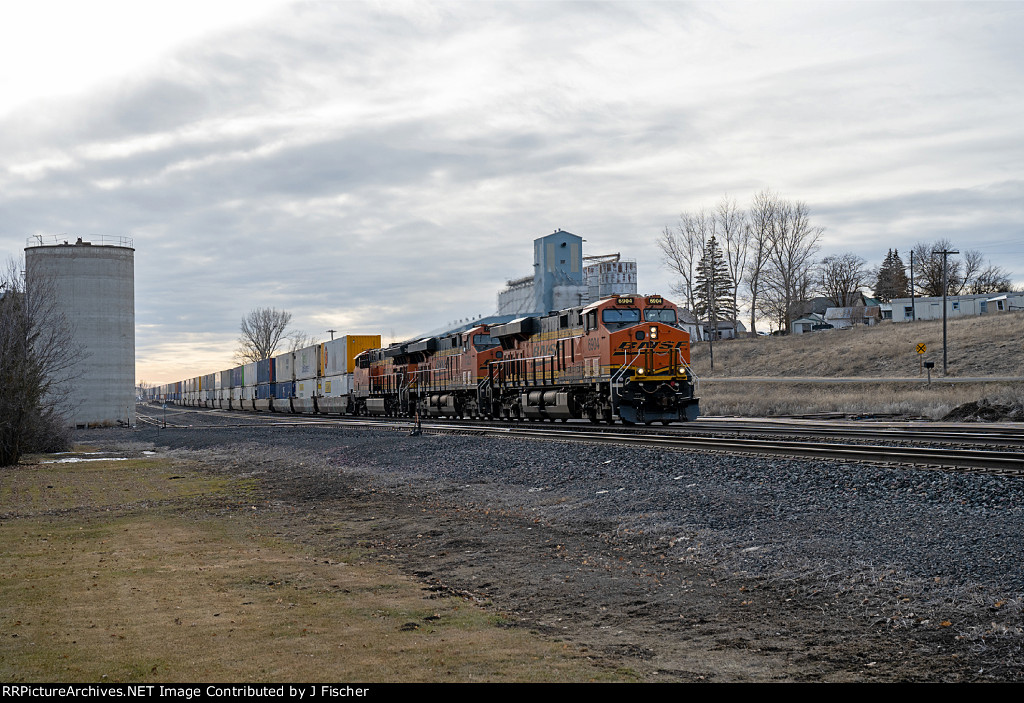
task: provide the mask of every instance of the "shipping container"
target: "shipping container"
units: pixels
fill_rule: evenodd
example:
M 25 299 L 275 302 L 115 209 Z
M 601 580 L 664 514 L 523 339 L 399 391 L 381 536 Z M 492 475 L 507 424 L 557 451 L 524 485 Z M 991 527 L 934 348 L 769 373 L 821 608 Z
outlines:
M 271 358 L 256 362 L 256 378 L 257 384 L 267 384 L 276 382 L 275 371 L 275 360 Z
M 254 407 L 256 411 L 267 412 L 273 410 L 273 404 L 270 383 L 263 383 L 256 386 L 256 395 L 254 401 Z
M 323 378 L 320 382 L 317 403 L 319 412 L 330 414 L 340 414 L 351 411 L 349 404 L 350 398 L 349 394 L 352 386 L 352 374 L 341 374 Z
M 295 352 L 294 370 L 296 381 L 315 378 L 322 375 L 319 368 L 320 356 L 320 344 L 314 344 L 314 345 L 301 349 Z
M 350 394 L 352 383 L 352 374 L 340 374 L 323 378 L 318 385 L 318 396 L 336 397 Z
M 254 402 L 256 395 L 257 377 L 256 362 L 251 362 L 244 365 L 244 382 L 241 409 L 246 410 L 254 410 Z
M 295 380 L 294 369 L 294 352 L 287 352 L 274 358 L 276 379 L 277 382 L 289 382 Z
M 353 373 L 355 356 L 365 350 L 380 348 L 381 335 L 346 335 L 322 344 L 321 359 L 321 375 L 325 377 Z

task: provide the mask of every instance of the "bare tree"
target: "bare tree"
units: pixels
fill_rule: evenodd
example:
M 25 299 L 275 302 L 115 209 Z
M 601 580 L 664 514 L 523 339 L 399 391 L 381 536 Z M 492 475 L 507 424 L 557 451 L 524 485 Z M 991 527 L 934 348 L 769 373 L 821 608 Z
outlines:
M 273 356 L 282 339 L 292 334 L 286 330 L 292 318 L 291 313 L 280 311 L 275 308 L 258 308 L 251 311 L 241 322 L 241 333 L 236 356 L 242 363 L 266 360 Z
M 747 287 L 750 293 L 750 333 L 756 335 L 756 315 L 760 311 L 759 300 L 765 288 L 765 273 L 768 263 L 768 257 L 771 247 L 771 239 L 778 199 L 770 190 L 766 189 L 756 195 L 748 211 L 747 222 L 749 230 L 748 247 L 748 261 L 746 269 L 746 277 Z
M 983 294 L 1008 292 L 1013 290 L 1012 282 L 1008 273 L 1000 267 L 991 264 L 978 272 L 970 281 L 968 285 L 968 292 L 971 294 Z
M 914 245 L 914 281 L 917 294 L 923 296 L 939 297 L 943 295 L 943 268 L 944 256 L 939 252 L 955 250 L 949 239 L 940 239 L 932 243 L 920 242 Z M 957 295 L 964 289 L 965 283 L 963 275 L 961 261 L 951 256 L 946 256 L 946 294 Z
M 675 229 L 665 228 L 658 242 L 665 257 L 665 265 L 680 276 L 680 282 L 672 289 L 692 311 L 697 303 L 696 279 L 701 259 L 705 256 L 707 242 L 713 239 L 724 244 L 723 256 L 732 282 L 731 297 L 732 320 L 738 316 L 741 284 L 750 292 L 750 331 L 755 334 L 757 316 L 760 311 L 779 321 L 781 327 L 789 327 L 788 315 L 795 303 L 807 297 L 816 282 L 812 275 L 813 261 L 824 228 L 811 225 L 809 209 L 805 203 L 782 200 L 767 188 L 756 195 L 750 207 L 745 211 L 737 207 L 735 201 L 725 196 L 714 212 L 682 213 Z
M 962 258 L 962 262 L 963 266 L 962 270 L 961 285 L 958 294 L 962 294 L 969 288 L 971 284 L 985 267 L 985 261 L 984 256 L 980 250 L 964 250 Z
M 982 252 L 975 250 L 966 250 L 963 255 L 963 269 L 962 276 L 963 284 L 960 292 L 975 295 L 1005 292 L 1012 290 L 1012 284 L 1009 274 L 1003 269 L 986 261 Z
M 788 330 L 791 326 L 790 313 L 794 305 L 807 297 L 812 285 L 810 272 L 813 265 L 813 258 L 824 229 L 811 224 L 809 207 L 803 202 L 778 200 L 776 204 L 772 226 L 766 273 L 771 288 L 784 313 L 783 318 L 779 318 L 780 326 Z
M 22 454 L 32 451 L 61 451 L 71 444 L 67 420 L 62 413 L 69 409 L 70 384 L 84 355 L 73 343 L 73 329 L 50 292 L 55 289 L 51 282 L 37 276 L 29 289 L 24 285 L 17 262 L 12 259 L 0 274 L 0 466 L 16 465 Z
M 852 253 L 847 253 L 826 257 L 819 266 L 819 291 L 838 307 L 852 307 L 855 303 L 859 290 L 867 285 L 868 273 L 864 259 Z
M 732 284 L 731 293 L 732 321 L 735 329 L 739 311 L 739 291 L 746 275 L 746 266 L 751 236 L 751 231 L 747 221 L 746 212 L 740 209 L 735 200 L 725 195 L 716 210 L 717 231 L 723 246 L 723 253 Z
M 288 338 L 290 343 L 289 345 L 290 351 L 294 352 L 312 345 L 315 343 L 315 338 L 311 335 L 306 334 L 304 331 L 298 330 L 294 330 L 289 333 Z
M 704 244 L 714 234 L 715 218 L 702 210 L 696 214 L 682 213 L 674 230 L 665 227 L 657 243 L 665 256 L 665 266 L 680 277 L 680 281 L 672 286 L 673 293 L 680 295 L 686 309 L 692 310 L 695 304 L 695 286 L 698 264 L 704 253 Z

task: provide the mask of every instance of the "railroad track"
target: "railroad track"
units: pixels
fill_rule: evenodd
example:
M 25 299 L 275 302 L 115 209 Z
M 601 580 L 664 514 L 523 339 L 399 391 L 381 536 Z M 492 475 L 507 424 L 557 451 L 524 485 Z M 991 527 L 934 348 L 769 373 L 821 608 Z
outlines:
M 822 427 L 815 424 L 741 421 L 706 421 L 660 429 L 598 425 L 429 420 L 419 427 L 424 434 L 450 434 L 579 442 L 595 442 L 671 450 L 692 450 L 739 455 L 787 457 L 904 465 L 929 468 L 979 471 L 1008 476 L 1024 476 L 1024 433 L 1008 428 L 993 432 L 979 432 L 975 427 L 949 426 L 933 429 L 912 426 L 858 427 L 840 426 Z M 349 426 L 412 432 L 416 424 L 410 419 L 288 415 L 175 407 L 169 411 L 166 428 L 199 430 L 236 427 Z M 163 418 L 141 412 L 137 414 L 140 423 L 164 427 Z M 855 444 L 837 441 L 844 438 L 861 440 Z M 800 439 L 782 439 L 779 435 L 796 436 Z M 921 446 L 922 442 L 949 446 Z M 831 441 L 816 441 L 826 435 Z

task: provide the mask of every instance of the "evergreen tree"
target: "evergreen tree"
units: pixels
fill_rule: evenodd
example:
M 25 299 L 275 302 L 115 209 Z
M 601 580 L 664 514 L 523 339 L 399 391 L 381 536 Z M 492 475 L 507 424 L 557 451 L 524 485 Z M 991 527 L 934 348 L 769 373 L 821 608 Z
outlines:
M 906 272 L 906 267 L 899 255 L 897 250 L 890 249 L 878 270 L 874 287 L 874 296 L 884 302 L 889 302 L 893 299 L 908 296 L 909 283 Z
M 703 256 L 699 262 L 694 289 L 694 312 L 699 320 L 714 322 L 736 319 L 737 312 L 733 296 L 734 283 L 729 273 L 728 265 L 714 235 L 708 240 Z
M 898 298 L 910 296 L 909 280 L 907 274 L 907 267 L 902 260 L 897 249 L 894 249 L 893 262 L 893 267 L 894 293 L 893 298 Z

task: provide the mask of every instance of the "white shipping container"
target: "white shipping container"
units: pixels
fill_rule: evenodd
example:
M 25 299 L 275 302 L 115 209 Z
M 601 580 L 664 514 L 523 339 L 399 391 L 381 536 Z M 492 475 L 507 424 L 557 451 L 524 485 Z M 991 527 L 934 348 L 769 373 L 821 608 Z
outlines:
M 324 377 L 332 376 L 347 373 L 351 370 L 346 368 L 347 364 L 347 358 L 348 340 L 347 336 L 343 336 L 323 344 L 324 367 L 322 370 Z
M 299 350 L 294 353 L 294 376 L 296 381 L 307 379 L 315 379 L 318 374 L 319 358 L 321 344 L 316 344 Z
M 246 397 L 251 398 L 255 396 L 255 392 L 253 390 L 257 384 L 257 364 L 253 362 L 244 365 L 244 384 L 249 393 Z
M 292 352 L 287 352 L 274 358 L 275 368 L 275 374 L 276 382 L 290 382 L 295 379 L 294 370 L 294 357 L 296 355 Z
M 324 377 L 354 373 L 354 357 L 365 350 L 379 348 L 381 344 L 381 335 L 346 335 L 322 344 L 320 374 Z
M 344 396 L 350 394 L 352 383 L 352 374 L 339 374 L 332 376 L 325 376 L 321 381 L 319 385 L 320 389 L 319 395 L 330 397 Z

